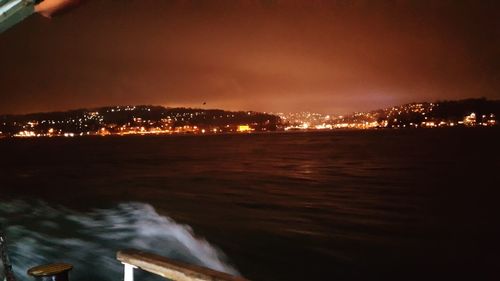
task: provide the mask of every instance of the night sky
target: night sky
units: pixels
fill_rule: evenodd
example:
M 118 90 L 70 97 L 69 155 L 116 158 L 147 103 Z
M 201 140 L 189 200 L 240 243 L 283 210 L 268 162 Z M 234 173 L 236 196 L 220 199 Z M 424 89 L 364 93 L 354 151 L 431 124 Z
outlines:
M 500 1 L 419 0 L 295 1 L 250 0 L 198 1 L 149 0 L 89 0 L 76 9 L 50 19 L 35 15 L 0 36 L 0 113 L 21 113 L 60 110 L 108 105 L 147 104 L 280 112 L 305 110 L 327 113 L 343 113 L 373 109 L 407 102 L 482 97 L 496 99 L 500 98 Z

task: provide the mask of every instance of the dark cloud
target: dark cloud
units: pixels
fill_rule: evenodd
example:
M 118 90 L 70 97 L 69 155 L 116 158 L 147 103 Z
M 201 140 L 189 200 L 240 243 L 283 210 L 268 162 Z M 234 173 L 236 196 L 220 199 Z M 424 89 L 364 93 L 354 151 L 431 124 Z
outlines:
M 192 1 L 128 0 L 124 1 L 90 1 L 68 14 L 50 20 L 34 17 L 0 36 L 1 68 L 0 112 L 8 113 L 52 110 L 113 104 L 151 104 L 197 106 L 204 101 L 214 107 L 271 111 L 309 110 L 324 112 L 343 112 L 368 109 L 412 101 L 477 97 L 499 98 L 500 82 L 500 34 L 499 5 L 494 1 L 367 1 Z

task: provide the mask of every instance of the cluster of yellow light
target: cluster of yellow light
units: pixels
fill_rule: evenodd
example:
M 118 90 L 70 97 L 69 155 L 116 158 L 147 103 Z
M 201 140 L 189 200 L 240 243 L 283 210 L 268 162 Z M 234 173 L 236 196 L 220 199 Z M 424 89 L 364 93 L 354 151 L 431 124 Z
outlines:
M 187 125 L 180 127 L 176 127 L 174 132 L 177 133 L 196 133 L 200 132 L 200 129 L 196 126 L 192 126 Z M 201 132 L 204 133 L 204 129 L 202 129 Z
M 464 124 L 468 126 L 471 126 L 475 125 L 476 121 L 476 114 L 474 113 L 469 114 L 471 115 L 465 116 L 465 117 L 463 121 Z
M 98 132 L 97 134 L 102 136 L 106 136 L 112 134 L 104 127 L 102 127 Z
M 147 130 L 146 129 L 145 127 L 142 127 L 138 128 L 133 128 L 124 130 L 123 128 L 120 128 L 120 132 L 116 133 L 119 135 L 137 135 L 156 134 L 156 135 L 163 134 L 171 134 L 172 132 L 171 130 L 158 128 L 151 128 Z
M 35 132 L 31 131 L 22 131 L 14 135 L 16 137 L 35 137 L 37 136 Z
M 421 123 L 422 127 L 427 127 L 432 128 L 438 126 L 434 123 L 436 122 L 423 122 Z
M 240 132 L 249 132 L 253 131 L 252 127 L 251 129 L 249 125 L 240 125 L 237 127 L 237 131 Z
M 31 121 L 27 123 L 30 128 L 34 128 L 37 124 L 38 126 L 38 122 L 36 121 Z
M 497 121 L 496 123 L 495 115 L 492 113 L 488 115 L 482 115 L 480 119 L 480 121 L 479 122 L 477 116 L 474 112 L 469 115 L 465 116 L 462 122 L 462 124 L 466 125 L 467 126 L 492 126 L 496 125 Z
M 377 122 L 360 122 L 356 123 L 340 123 L 332 125 L 332 129 L 368 129 L 377 127 L 381 125 Z
M 332 129 L 334 127 L 330 124 L 322 124 L 320 125 L 316 125 L 314 128 L 318 130 Z

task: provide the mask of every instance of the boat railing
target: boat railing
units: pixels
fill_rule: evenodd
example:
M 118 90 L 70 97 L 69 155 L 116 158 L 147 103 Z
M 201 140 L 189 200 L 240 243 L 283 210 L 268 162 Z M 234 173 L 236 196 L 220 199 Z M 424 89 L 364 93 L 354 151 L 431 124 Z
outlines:
M 134 281 L 134 269 L 137 268 L 163 277 L 170 280 L 177 281 L 248 281 L 247 279 L 199 266 L 188 264 L 170 259 L 159 255 L 132 249 L 117 251 L 117 259 L 124 264 L 124 281 Z

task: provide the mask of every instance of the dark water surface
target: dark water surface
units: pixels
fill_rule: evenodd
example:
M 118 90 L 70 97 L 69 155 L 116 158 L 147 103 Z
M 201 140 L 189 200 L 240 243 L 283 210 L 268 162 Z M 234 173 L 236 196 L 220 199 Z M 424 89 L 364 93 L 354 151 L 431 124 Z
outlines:
M 415 280 L 467 278 L 474 280 L 500 280 L 500 183 L 500 135 L 498 129 L 474 129 L 395 130 L 200 136 L 9 139 L 0 140 L 0 222 L 10 238 L 11 252 L 19 275 L 28 267 L 44 261 L 67 260 L 75 263 L 74 280 L 119 280 L 121 267 L 114 259 L 114 251 L 126 247 L 141 248 L 183 260 L 242 275 L 253 280 Z

